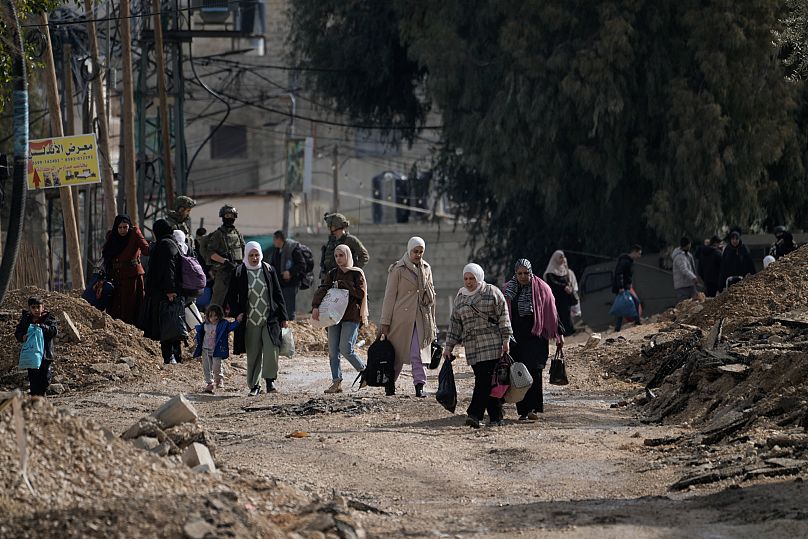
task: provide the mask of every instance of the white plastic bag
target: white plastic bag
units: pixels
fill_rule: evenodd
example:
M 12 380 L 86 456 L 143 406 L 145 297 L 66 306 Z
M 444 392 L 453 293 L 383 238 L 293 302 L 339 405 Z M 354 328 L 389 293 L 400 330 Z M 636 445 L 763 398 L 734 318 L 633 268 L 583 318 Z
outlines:
M 581 307 L 580 306 L 580 302 L 570 307 L 570 313 L 572 317 L 581 317 L 582 315 Z
M 195 303 L 191 303 L 188 307 L 185 308 L 185 322 L 189 329 L 194 329 L 198 324 L 202 324 L 204 321 L 204 319 L 197 307 Z
M 295 344 L 293 332 L 291 328 L 282 328 L 282 332 L 281 336 L 282 340 L 280 348 L 279 355 L 290 358 L 294 357 L 295 351 Z
M 326 294 L 319 307 L 319 321 L 312 319 L 312 324 L 316 327 L 323 328 L 331 326 L 340 322 L 346 310 L 349 300 L 349 293 L 347 289 L 334 288 L 330 288 Z

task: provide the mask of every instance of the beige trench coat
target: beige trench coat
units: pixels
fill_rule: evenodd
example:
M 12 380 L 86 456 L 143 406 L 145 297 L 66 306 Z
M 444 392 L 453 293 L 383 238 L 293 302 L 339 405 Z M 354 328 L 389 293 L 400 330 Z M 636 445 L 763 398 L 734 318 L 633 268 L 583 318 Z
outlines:
M 417 277 L 406 267 L 401 260 L 390 266 L 383 303 L 381 318 L 381 325 L 389 325 L 390 329 L 388 337 L 396 352 L 396 371 L 400 371 L 403 365 L 410 363 L 410 350 L 412 338 L 413 328 L 417 326 L 419 338 L 423 337 L 423 317 L 419 316 L 418 299 L 423 292 L 419 289 Z M 428 263 L 422 261 L 426 285 L 434 290 L 431 268 Z M 421 349 L 421 360 L 425 365 L 429 365 L 431 352 L 429 345 Z M 431 307 L 433 321 L 435 318 L 435 302 Z

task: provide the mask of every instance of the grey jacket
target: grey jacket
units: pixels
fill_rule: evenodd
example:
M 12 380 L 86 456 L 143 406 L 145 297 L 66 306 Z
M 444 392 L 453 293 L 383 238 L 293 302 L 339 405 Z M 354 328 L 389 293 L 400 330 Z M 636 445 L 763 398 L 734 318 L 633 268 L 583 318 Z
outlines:
M 673 280 L 675 289 L 689 287 L 695 285 L 695 280 L 697 279 L 694 259 L 691 253 L 684 251 L 680 248 L 676 248 L 672 253 L 673 265 Z

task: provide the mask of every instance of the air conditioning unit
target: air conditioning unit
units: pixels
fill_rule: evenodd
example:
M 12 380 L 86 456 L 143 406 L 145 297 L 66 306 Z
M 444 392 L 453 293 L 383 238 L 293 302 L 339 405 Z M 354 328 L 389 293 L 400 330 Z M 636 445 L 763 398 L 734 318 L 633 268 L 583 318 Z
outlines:
M 230 19 L 232 11 L 231 6 L 236 5 L 227 0 L 192 0 L 192 10 L 198 12 L 203 24 L 224 24 Z

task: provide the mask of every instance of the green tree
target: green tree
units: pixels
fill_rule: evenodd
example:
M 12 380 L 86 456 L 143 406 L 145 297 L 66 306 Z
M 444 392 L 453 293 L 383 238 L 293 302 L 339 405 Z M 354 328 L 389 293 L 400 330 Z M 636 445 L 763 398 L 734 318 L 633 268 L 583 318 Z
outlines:
M 538 1 L 504 0 L 401 0 L 394 3 L 400 41 L 412 60 L 428 73 L 422 86 L 405 90 L 415 96 L 427 94 L 443 116 L 443 135 L 448 153 L 437 160 L 438 176 L 464 216 L 481 220 L 482 254 L 500 262 L 524 254 L 535 257 L 538 267 L 555 247 L 580 248 L 616 253 L 637 240 L 652 248 L 659 242 L 673 242 L 684 233 L 697 235 L 714 233 L 727 224 L 761 225 L 776 198 L 784 215 L 795 214 L 792 201 L 780 195 L 793 192 L 803 167 L 797 120 L 801 87 L 788 78 L 773 41 L 788 13 L 778 1 L 616 0 L 597 2 L 560 0 Z M 315 48 L 325 45 L 312 29 L 298 26 L 296 39 Z M 350 32 L 335 18 L 326 16 L 333 36 Z M 365 116 L 385 123 L 391 114 Z M 351 5 L 375 3 L 359 0 Z M 770 175 L 778 167 L 783 175 Z

